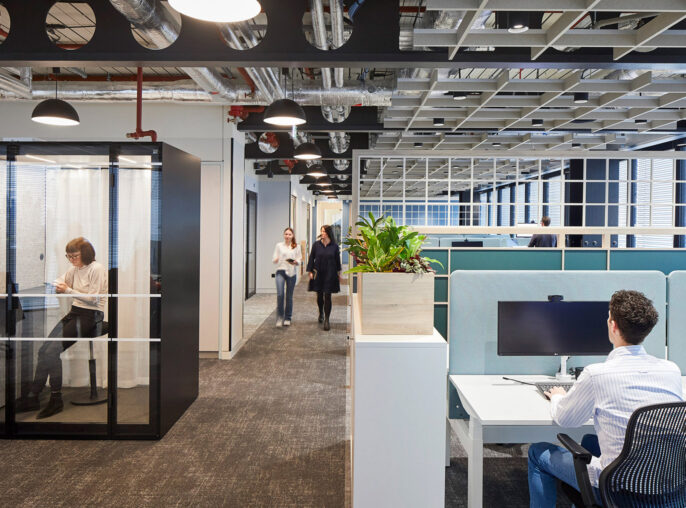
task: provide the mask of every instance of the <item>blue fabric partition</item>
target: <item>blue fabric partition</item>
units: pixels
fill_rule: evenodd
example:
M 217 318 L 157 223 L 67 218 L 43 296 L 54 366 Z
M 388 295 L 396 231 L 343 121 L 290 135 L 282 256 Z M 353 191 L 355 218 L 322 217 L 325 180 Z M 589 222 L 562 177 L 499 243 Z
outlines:
M 686 271 L 673 271 L 667 279 L 667 321 L 668 325 L 667 330 L 667 336 L 668 358 L 673 361 L 680 367 L 682 374 L 686 372 L 686 312 L 684 312 L 686 299 Z
M 659 270 L 668 275 L 673 271 L 682 270 L 686 270 L 686 252 L 679 250 L 649 250 L 645 249 L 629 250 L 620 250 L 611 250 L 610 267 L 611 270 Z
M 549 295 L 562 295 L 566 301 L 608 301 L 615 291 L 621 289 L 634 289 L 642 292 L 653 301 L 662 319 L 644 342 L 646 350 L 657 357 L 665 358 L 666 328 L 666 276 L 660 271 L 602 271 L 459 270 L 452 273 L 450 279 L 450 295 L 449 374 L 553 374 L 558 370 L 560 361 L 558 357 L 512 356 L 497 356 L 497 301 L 546 301 Z M 605 360 L 602 356 L 572 357 L 567 366 L 581 366 Z M 452 385 L 450 391 L 450 418 L 465 417 L 455 408 L 459 401 Z
M 554 374 L 559 366 L 559 359 L 554 357 L 498 357 L 497 352 L 497 301 L 545 301 L 549 295 L 562 295 L 567 301 L 608 301 L 615 291 L 621 289 L 635 289 L 643 292 L 653 301 L 662 319 L 645 341 L 646 350 L 653 355 L 664 358 L 666 337 L 665 315 L 666 303 L 666 278 L 661 272 L 655 271 L 600 272 L 596 271 L 454 271 L 451 276 L 450 341 L 450 374 Z M 583 365 L 603 360 L 603 357 L 580 357 L 570 359 L 570 365 Z

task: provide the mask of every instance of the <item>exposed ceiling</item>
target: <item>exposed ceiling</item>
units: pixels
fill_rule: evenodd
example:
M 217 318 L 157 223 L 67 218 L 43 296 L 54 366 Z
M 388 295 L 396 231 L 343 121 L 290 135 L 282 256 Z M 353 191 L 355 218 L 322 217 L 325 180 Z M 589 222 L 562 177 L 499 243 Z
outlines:
M 206 62 L 183 61 L 177 57 L 154 61 L 184 37 L 183 27 L 195 26 L 158 0 L 137 2 L 159 7 L 156 17 L 142 21 L 127 14 L 137 43 L 152 50 L 143 68 L 145 100 L 263 106 L 280 97 L 291 96 L 305 105 L 326 107 L 322 115 L 334 123 L 329 135 L 321 123 L 310 135 L 305 124 L 295 143 L 314 138 L 324 143 L 344 143 L 345 130 L 335 124 L 345 119 L 354 105 L 377 107 L 377 114 L 354 132 L 368 132 L 368 147 L 387 150 L 419 147 L 438 151 L 475 149 L 551 151 L 571 148 L 634 149 L 660 144 L 686 136 L 676 123 L 686 119 L 686 0 L 518 0 L 379 0 L 363 2 L 351 21 L 347 7 L 340 14 L 328 0 L 290 2 L 262 1 L 265 11 L 252 21 L 238 26 L 217 26 L 216 33 L 203 35 L 221 39 L 225 47 L 250 51 L 255 57 L 248 66 L 238 63 L 239 57 L 227 57 L 225 66 L 198 67 Z M 114 101 L 134 98 L 136 68 L 115 55 L 99 54 L 98 66 L 78 55 L 103 25 L 103 6 L 92 2 L 57 2 L 44 20 L 48 39 L 61 48 L 60 75 L 54 75 L 49 56 L 31 62 L 31 73 L 2 53 L 2 42 L 13 33 L 8 9 L 0 7 L 0 63 L 0 100 L 40 99 L 52 93 L 54 79 L 61 80 L 60 92 L 67 100 Z M 310 55 L 286 36 L 278 56 L 266 36 L 292 21 L 296 9 L 302 35 L 318 51 Z M 121 21 L 128 8 L 126 0 L 109 0 L 106 11 L 112 22 Z M 360 46 L 363 35 L 368 41 L 378 37 L 380 47 L 390 35 L 395 42 L 393 51 Z M 247 130 L 252 118 L 247 114 L 245 129 L 254 141 L 264 129 Z M 395 19 L 368 19 L 382 12 L 394 12 Z M 522 32 L 513 28 L 518 21 L 530 28 Z M 10 11 L 21 2 L 4 0 Z M 261 168 L 272 158 L 266 151 Z

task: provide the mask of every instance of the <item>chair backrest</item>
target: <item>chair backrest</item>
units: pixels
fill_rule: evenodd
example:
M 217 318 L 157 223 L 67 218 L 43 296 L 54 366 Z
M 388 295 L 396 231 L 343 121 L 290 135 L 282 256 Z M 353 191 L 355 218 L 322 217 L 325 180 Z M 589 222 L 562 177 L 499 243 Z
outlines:
M 624 508 L 665 507 L 686 507 L 686 402 L 677 402 L 652 405 L 637 409 L 630 417 L 627 428 L 622 453 L 601 472 L 599 485 L 605 508 L 620 507 Z

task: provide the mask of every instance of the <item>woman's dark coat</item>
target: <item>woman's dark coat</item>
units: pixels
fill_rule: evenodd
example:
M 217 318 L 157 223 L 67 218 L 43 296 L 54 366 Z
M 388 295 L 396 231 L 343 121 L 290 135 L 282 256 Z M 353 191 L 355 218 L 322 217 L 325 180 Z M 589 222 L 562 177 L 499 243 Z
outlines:
M 331 242 L 326 246 L 319 240 L 314 243 L 311 251 L 307 267 L 308 272 L 316 273 L 316 277 L 309 281 L 308 291 L 313 291 L 331 293 L 338 293 L 340 289 L 338 274 L 341 270 L 341 260 L 339 247 L 336 243 Z

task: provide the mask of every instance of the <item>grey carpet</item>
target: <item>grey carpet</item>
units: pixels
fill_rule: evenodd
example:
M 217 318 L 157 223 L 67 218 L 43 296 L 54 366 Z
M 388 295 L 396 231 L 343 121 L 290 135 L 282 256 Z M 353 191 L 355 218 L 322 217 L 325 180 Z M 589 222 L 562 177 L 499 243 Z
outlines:
M 346 334 L 344 296 L 335 297 L 331 332 L 320 331 L 317 323 L 315 297 L 301 286 L 296 289 L 294 326 L 276 330 L 273 315 L 266 321 L 232 361 L 200 360 L 200 397 L 162 440 L 157 442 L 107 441 L 0 441 L 0 487 L 4 506 L 32 507 L 55 506 L 156 506 L 240 507 L 261 506 L 296 507 L 340 507 L 345 505 L 347 445 L 346 436 Z

